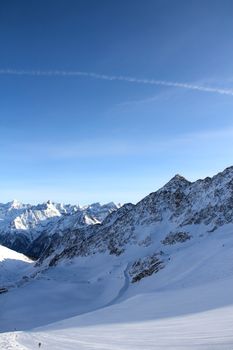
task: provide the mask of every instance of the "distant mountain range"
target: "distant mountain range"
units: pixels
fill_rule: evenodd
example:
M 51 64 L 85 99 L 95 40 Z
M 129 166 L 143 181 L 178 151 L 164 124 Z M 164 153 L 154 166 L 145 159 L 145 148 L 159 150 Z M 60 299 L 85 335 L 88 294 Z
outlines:
M 102 222 L 107 215 L 117 210 L 120 206 L 114 203 L 110 203 L 102 205 L 99 203 L 95 203 L 86 206 L 72 205 L 66 205 L 49 201 L 38 205 L 24 204 L 14 199 L 13 201 L 5 204 L 0 204 L 0 244 L 19 252 L 31 255 L 32 243 L 41 236 L 48 236 L 54 233 L 62 232 L 68 228 L 77 228 Z M 32 257 L 38 258 L 38 253 Z

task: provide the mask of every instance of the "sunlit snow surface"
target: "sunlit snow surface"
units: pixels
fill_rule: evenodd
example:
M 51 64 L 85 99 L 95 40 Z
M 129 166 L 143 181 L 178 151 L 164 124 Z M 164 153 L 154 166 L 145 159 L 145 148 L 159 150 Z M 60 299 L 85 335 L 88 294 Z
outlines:
M 22 254 L 16 252 L 0 245 L 0 288 L 16 282 L 22 278 L 24 274 L 28 273 L 31 266 L 32 261 Z
M 7 293 L 0 295 L 0 327 L 2 332 L 0 336 L 0 349 L 37 349 L 41 342 L 41 349 L 107 349 L 111 350 L 146 349 L 206 349 L 233 350 L 233 245 L 232 228 L 231 224 L 200 241 L 178 244 L 172 255 L 171 259 L 165 268 L 152 276 L 145 278 L 138 283 L 130 284 L 127 278 L 127 264 L 129 256 L 122 256 L 120 265 L 116 257 L 103 254 L 76 259 L 72 262 L 67 262 L 37 275 L 19 288 L 13 288 Z
M 39 342 L 42 349 L 77 349 L 81 350 L 94 349 L 120 349 L 190 349 L 208 349 L 231 350 L 233 343 L 233 305 L 212 309 L 216 298 L 225 298 L 227 289 L 232 290 L 233 285 L 232 280 L 226 280 L 221 283 L 208 284 L 204 287 L 195 288 L 156 293 L 144 294 L 129 299 L 121 303 L 90 313 L 47 326 L 28 332 L 3 333 L 0 339 L 1 349 L 37 349 Z M 214 290 L 210 296 L 208 292 L 209 289 Z M 196 301 L 198 312 L 194 311 Z

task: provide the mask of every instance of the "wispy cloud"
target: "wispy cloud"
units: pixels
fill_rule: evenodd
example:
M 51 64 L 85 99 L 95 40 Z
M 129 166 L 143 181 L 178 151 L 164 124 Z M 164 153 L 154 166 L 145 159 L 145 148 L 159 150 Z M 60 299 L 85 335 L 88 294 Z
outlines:
M 37 77 L 42 76 L 53 77 L 51 76 L 70 77 L 74 77 L 79 76 L 97 79 L 111 81 L 120 81 L 139 84 L 155 85 L 160 86 L 180 88 L 191 90 L 201 91 L 202 92 L 215 93 L 223 95 L 228 95 L 233 96 L 233 89 L 222 88 L 205 86 L 188 83 L 184 83 L 171 81 L 151 79 L 140 79 L 135 77 L 123 76 L 108 75 L 95 73 L 91 72 L 73 71 L 67 71 L 57 70 L 51 71 L 31 70 L 22 70 L 4 69 L 0 69 L 0 75 L 8 75 L 29 76 L 33 76 Z

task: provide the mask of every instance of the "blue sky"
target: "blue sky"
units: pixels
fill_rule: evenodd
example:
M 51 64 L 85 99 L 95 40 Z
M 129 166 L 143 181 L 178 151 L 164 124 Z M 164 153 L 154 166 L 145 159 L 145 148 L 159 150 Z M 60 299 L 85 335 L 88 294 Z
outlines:
M 2 0 L 0 4 L 0 175 L 0 203 L 16 198 L 24 202 L 40 202 L 49 199 L 58 201 L 84 204 L 97 201 L 135 202 L 161 186 L 178 172 L 191 180 L 213 174 L 233 164 L 233 21 L 233 4 L 231 0 L 175 0 L 120 1 L 106 0 L 62 1 L 58 0 L 20 1 Z

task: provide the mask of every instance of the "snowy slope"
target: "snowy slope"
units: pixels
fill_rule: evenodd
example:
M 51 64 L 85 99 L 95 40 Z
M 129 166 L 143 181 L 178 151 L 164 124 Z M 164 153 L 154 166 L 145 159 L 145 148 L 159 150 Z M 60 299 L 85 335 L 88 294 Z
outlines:
M 18 253 L 3 246 L 0 246 L 0 262 L 3 262 L 8 259 L 13 259 L 15 260 L 26 261 L 26 262 L 30 261 L 27 257 L 22 254 Z
M 15 328 L 20 329 L 29 329 L 60 320 L 112 304 L 141 294 L 171 291 L 202 287 L 207 285 L 206 290 L 208 292 L 208 285 L 224 280 L 233 281 L 233 267 L 232 260 L 233 246 L 232 225 L 212 237 L 188 246 L 180 244 L 174 251 L 166 267 L 154 274 L 135 283 L 131 283 L 131 277 L 129 273 L 129 264 L 130 252 L 120 258 L 106 254 L 76 258 L 71 261 L 65 261 L 52 268 L 44 270 L 21 288 L 12 289 L 9 293 L 1 295 L 0 302 L 1 316 L 0 321 L 0 330 L 9 331 Z M 212 307 L 220 307 L 230 304 L 233 300 L 231 288 L 224 289 Z M 190 312 L 195 312 L 203 310 L 198 308 L 197 303 L 193 297 L 190 300 Z M 22 320 L 21 311 L 22 309 L 25 316 Z M 209 297 L 213 292 L 211 286 Z M 1 317 L 5 318 L 3 323 Z
M 192 313 L 183 312 L 180 316 L 179 312 L 184 310 L 183 303 L 188 303 L 192 297 L 196 301 L 196 295 L 202 295 L 204 289 L 191 289 L 184 291 L 180 294 L 176 292 L 161 293 L 149 295 L 142 295 L 105 309 L 63 321 L 29 333 L 7 334 L 7 340 L 2 337 L 2 344 L 18 345 L 19 349 L 35 349 L 40 342 L 44 349 L 67 349 L 92 350 L 96 349 L 121 350 L 146 349 L 155 350 L 168 349 L 173 350 L 188 349 L 231 350 L 233 342 L 233 304 L 225 307 Z M 200 302 L 204 304 L 210 302 L 205 292 L 205 297 L 200 298 Z M 229 286 L 226 282 L 225 288 L 233 287 L 232 282 Z M 214 298 L 219 298 L 219 293 L 215 293 Z M 216 285 L 211 285 L 207 287 L 215 289 Z M 170 316 L 165 316 L 167 311 Z M 176 305 L 172 309 L 173 303 Z
M 21 279 L 23 275 L 28 273 L 29 271 L 29 267 L 31 267 L 32 261 L 25 256 L 7 248 L 0 245 L 0 288 L 7 287 L 13 283 Z
M 109 273 L 111 261 L 107 256 L 102 257 L 102 268 L 98 269 L 97 260 L 95 260 L 95 270 L 90 271 L 91 261 L 87 257 L 82 263 L 79 258 L 69 264 L 55 267 L 38 278 L 33 288 L 32 283 L 10 293 L 2 295 L 0 300 L 1 314 L 5 326 L 10 325 L 18 330 L 25 328 L 25 332 L 17 332 L 0 334 L 0 345 L 4 348 L 35 349 L 40 341 L 45 349 L 152 349 L 223 349 L 230 350 L 233 345 L 233 278 L 232 261 L 233 237 L 229 237 L 227 229 L 212 240 L 206 240 L 203 246 L 199 250 L 192 246 L 187 249 L 178 249 L 169 268 L 161 271 L 135 284 L 127 283 L 127 264 L 122 271 L 115 264 L 115 272 Z M 62 321 L 30 331 L 32 327 L 48 323 L 53 319 Z M 73 315 L 90 310 L 90 307 L 98 310 L 64 320 L 69 315 Z M 24 314 L 22 319 L 22 309 Z
M 0 329 L 3 333 L 0 337 L 4 348 L 35 349 L 40 341 L 45 349 L 188 349 L 233 349 L 233 292 L 233 166 L 213 177 L 191 183 L 178 174 L 159 190 L 149 195 L 135 205 L 127 204 L 109 215 L 100 224 L 71 227 L 66 226 L 65 234 L 45 233 L 50 240 L 34 267 L 27 274 L 28 278 L 26 282 L 0 296 Z M 14 333 L 14 328 L 22 332 Z

